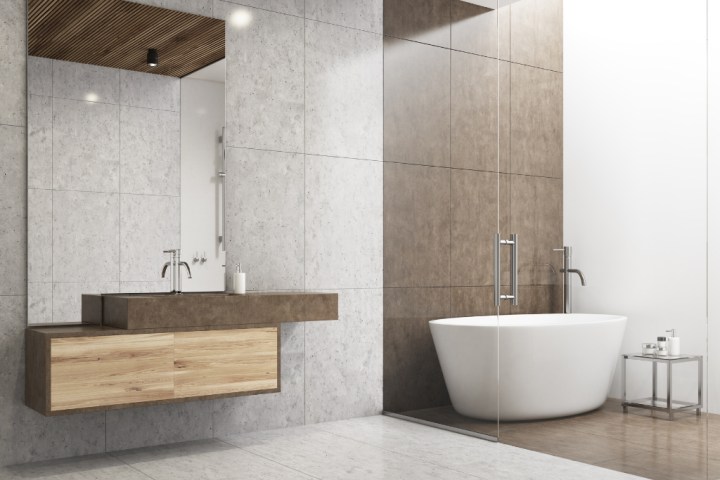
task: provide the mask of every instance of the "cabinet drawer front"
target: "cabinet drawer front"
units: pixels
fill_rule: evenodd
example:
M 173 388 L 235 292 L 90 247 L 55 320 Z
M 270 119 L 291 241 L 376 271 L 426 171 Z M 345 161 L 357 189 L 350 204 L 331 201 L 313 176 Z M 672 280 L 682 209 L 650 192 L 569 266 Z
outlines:
M 118 335 L 99 337 L 56 338 L 51 340 L 50 379 L 51 400 L 50 409 L 54 411 L 162 400 L 173 398 L 173 333 L 155 334 Z
M 278 378 L 278 327 L 261 328 L 189 332 L 175 332 L 175 398 L 236 393 L 277 389 L 279 385 Z

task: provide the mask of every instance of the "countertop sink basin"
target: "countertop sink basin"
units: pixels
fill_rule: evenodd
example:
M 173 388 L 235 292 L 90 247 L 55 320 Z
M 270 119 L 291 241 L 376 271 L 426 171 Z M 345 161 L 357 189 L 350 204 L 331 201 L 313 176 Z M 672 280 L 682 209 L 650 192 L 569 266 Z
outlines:
M 338 320 L 338 293 L 292 292 L 256 292 L 238 295 L 224 292 L 190 292 L 177 294 L 169 293 L 132 293 L 89 295 L 82 295 L 82 323 L 125 329 L 167 329 L 201 327 L 217 327 L 263 325 L 305 321 Z

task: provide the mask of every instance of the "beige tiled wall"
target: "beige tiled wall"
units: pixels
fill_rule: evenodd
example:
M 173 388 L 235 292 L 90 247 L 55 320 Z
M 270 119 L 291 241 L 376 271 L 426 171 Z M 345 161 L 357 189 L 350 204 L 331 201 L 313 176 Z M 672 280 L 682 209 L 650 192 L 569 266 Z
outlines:
M 449 403 L 427 322 L 431 318 L 496 314 L 493 302 L 493 237 L 496 231 L 519 234 L 520 306 L 503 305 L 501 313 L 538 313 L 559 311 L 560 281 L 549 265 L 558 269 L 562 257 L 551 250 L 562 245 L 562 0 L 522 0 L 496 11 L 457 0 L 385 0 L 384 282 L 385 290 L 384 333 L 384 408 L 395 411 L 426 408 Z M 425 297 L 437 299 L 437 303 L 420 309 L 414 304 Z M 503 260 L 503 283 L 508 283 L 507 255 Z

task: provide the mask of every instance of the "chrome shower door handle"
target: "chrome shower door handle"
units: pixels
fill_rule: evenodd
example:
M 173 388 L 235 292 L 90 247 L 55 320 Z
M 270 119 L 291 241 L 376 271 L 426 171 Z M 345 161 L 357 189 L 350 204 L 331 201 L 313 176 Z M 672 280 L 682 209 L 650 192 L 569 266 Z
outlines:
M 512 305 L 517 306 L 518 304 L 518 234 L 511 234 L 511 241 L 510 239 L 512 249 L 511 254 L 511 283 Z
M 499 233 L 496 233 L 494 244 L 494 293 L 495 307 L 499 306 L 502 300 L 511 300 L 514 306 L 518 306 L 518 238 L 517 234 L 511 234 L 510 240 L 502 240 Z M 511 276 L 511 295 L 503 295 L 501 292 L 501 270 L 500 265 L 501 245 L 509 245 L 511 248 L 511 262 L 510 266 Z
M 500 234 L 496 233 L 494 237 L 494 304 L 497 308 L 500 304 L 501 296 L 501 289 L 500 285 L 501 281 L 500 256 L 501 245 Z

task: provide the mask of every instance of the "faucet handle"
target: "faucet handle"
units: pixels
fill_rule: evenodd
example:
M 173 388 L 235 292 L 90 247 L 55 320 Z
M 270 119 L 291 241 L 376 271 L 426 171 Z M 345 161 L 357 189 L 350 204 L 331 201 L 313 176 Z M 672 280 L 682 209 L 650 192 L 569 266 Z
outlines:
M 564 252 L 565 249 L 563 248 L 554 248 L 553 251 L 556 252 Z
M 169 250 L 164 250 L 163 253 L 171 253 L 173 254 L 179 252 L 179 249 L 167 249 Z

